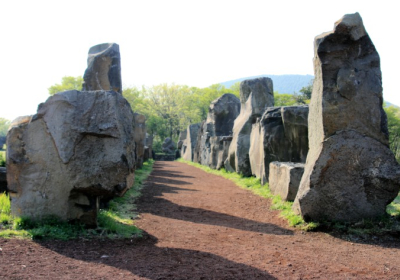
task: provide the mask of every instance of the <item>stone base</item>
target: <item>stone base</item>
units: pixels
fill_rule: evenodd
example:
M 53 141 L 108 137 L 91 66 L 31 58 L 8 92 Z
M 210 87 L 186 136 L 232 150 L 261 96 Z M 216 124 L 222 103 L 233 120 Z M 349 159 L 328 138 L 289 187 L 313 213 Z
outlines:
M 282 200 L 287 201 L 294 201 L 295 197 L 296 197 L 301 179 L 304 172 L 304 164 L 300 163 L 284 162 L 275 162 L 270 162 L 269 169 L 269 188 L 273 194 L 281 196 Z

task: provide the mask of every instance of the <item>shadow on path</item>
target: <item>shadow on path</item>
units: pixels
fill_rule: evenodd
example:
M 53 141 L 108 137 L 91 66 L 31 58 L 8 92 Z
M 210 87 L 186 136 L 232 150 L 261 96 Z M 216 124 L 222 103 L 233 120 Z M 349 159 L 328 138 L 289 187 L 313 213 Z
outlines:
M 178 194 L 185 191 L 198 192 L 202 190 L 182 188 L 173 186 L 174 185 L 192 185 L 192 183 L 181 180 L 171 180 L 169 178 L 173 172 L 169 173 L 169 170 L 164 170 L 161 176 L 159 169 L 155 168 L 147 181 L 146 186 L 142 191 L 142 195 L 139 200 L 138 205 L 138 213 L 150 213 L 154 215 L 196 223 L 203 224 L 226 227 L 242 230 L 267 234 L 284 235 L 293 235 L 292 231 L 273 224 L 260 222 L 213 211 L 204 209 L 180 205 L 170 201 L 162 197 L 164 193 Z
M 153 236 L 144 233 L 144 237 L 135 241 L 125 240 L 114 240 L 66 241 L 39 242 L 40 245 L 67 257 L 87 262 L 100 263 L 120 269 L 129 271 L 137 277 L 145 277 L 151 279 L 277 279 L 266 272 L 247 265 L 231 261 L 219 256 L 209 253 L 193 250 L 170 248 L 156 247 L 157 239 Z M 109 274 L 109 279 L 119 279 Z M 96 276 L 92 274 L 91 277 Z

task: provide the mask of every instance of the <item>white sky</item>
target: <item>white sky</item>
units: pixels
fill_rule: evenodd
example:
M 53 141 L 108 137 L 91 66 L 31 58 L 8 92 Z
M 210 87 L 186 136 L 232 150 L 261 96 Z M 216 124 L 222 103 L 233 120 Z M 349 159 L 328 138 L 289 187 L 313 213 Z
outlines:
M 247 0 L 179 1 L 170 0 L 154 1 L 84 0 L 54 1 L 0 1 L 1 42 L 0 46 L 1 60 L 0 76 L 2 88 L 0 99 L 0 117 L 11 119 L 21 115 L 34 114 L 38 104 L 45 101 L 48 96 L 47 88 L 61 81 L 62 76 L 82 76 L 86 67 L 87 52 L 91 46 L 106 42 L 115 42 L 120 44 L 123 85 L 128 86 L 152 85 L 167 82 L 203 87 L 233 79 L 262 74 L 313 74 L 313 38 L 319 34 L 333 29 L 334 22 L 347 13 L 360 12 L 366 28 L 380 55 L 385 100 L 400 105 L 400 97 L 396 81 L 399 75 L 397 68 L 400 63 L 398 53 L 399 39 L 398 30 L 400 26 L 397 8 L 394 1 L 354 1 L 350 0 L 322 1 Z

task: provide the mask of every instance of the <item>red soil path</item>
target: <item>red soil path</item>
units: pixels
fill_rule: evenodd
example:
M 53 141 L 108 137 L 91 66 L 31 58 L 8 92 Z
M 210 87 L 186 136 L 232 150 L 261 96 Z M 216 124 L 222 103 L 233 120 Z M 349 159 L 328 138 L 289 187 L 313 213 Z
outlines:
M 10 240 L 0 239 L 0 279 L 400 279 L 400 240 L 384 238 L 361 243 L 343 240 L 324 233 L 305 233 L 288 227 L 286 222 L 280 218 L 278 212 L 270 210 L 270 202 L 236 186 L 231 182 L 220 177 L 208 174 L 196 168 L 178 162 L 156 162 L 153 173 L 149 178 L 143 191 L 143 195 L 138 203 L 140 216 L 137 224 L 145 232 L 144 238 L 136 240 L 95 240 L 53 241 L 38 242 L 23 240 Z

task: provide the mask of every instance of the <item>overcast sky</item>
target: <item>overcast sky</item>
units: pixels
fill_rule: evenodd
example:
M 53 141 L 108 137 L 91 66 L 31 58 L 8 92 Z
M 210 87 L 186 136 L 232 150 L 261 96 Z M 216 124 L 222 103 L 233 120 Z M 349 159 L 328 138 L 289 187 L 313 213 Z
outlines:
M 139 1 L 97 0 L 37 1 L 0 1 L 0 22 L 2 39 L 0 44 L 1 62 L 0 74 L 2 88 L 1 97 L 0 117 L 11 119 L 21 115 L 34 114 L 38 104 L 45 101 L 48 96 L 47 88 L 61 81 L 62 76 L 82 76 L 86 67 L 87 52 L 91 46 L 106 42 L 115 42 L 120 45 L 123 86 L 152 85 L 162 83 L 175 83 L 201 87 L 238 78 L 264 74 L 313 74 L 313 40 L 315 36 L 333 29 L 334 22 L 345 14 L 359 12 L 366 28 L 380 55 L 385 100 L 400 105 L 400 97 L 396 80 L 399 76 L 398 67 L 400 60 L 397 54 L 399 43 L 398 30 L 399 25 L 398 9 L 394 7 L 395 1 L 283 1 L 255 1 L 250 0 L 236 1 L 205 1 L 143 0 Z

